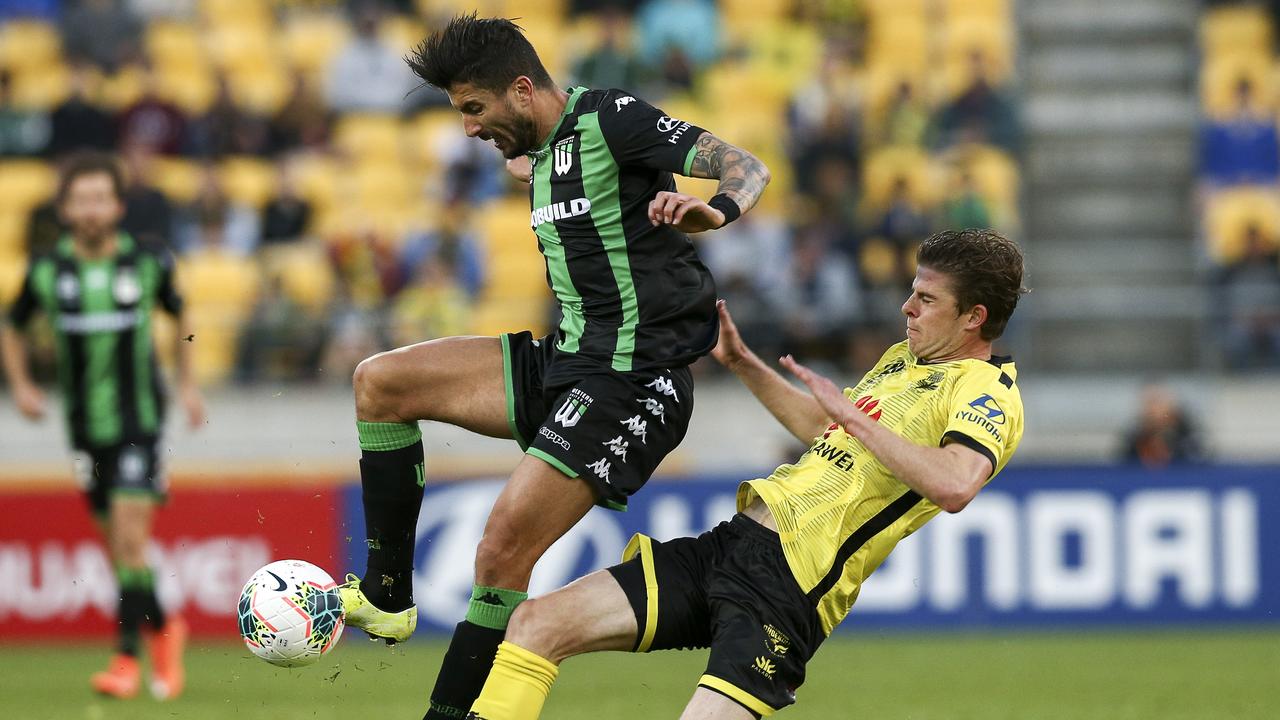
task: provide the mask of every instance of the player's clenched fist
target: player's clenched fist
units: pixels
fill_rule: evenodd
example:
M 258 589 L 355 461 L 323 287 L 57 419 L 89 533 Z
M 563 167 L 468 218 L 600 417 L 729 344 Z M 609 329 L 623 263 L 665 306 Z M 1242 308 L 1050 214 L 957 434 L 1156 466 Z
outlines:
M 721 227 L 725 221 L 724 214 L 697 197 L 675 192 L 661 191 L 651 202 L 648 209 L 648 215 L 651 223 L 656 226 L 667 224 L 684 233 L 696 233 Z

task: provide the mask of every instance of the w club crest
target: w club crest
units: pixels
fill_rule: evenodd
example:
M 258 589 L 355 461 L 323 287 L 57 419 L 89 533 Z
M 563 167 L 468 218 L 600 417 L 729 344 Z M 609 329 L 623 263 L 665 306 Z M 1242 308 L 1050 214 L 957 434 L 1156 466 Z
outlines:
M 564 176 L 571 168 L 572 162 L 574 137 L 570 137 L 563 140 L 556 144 L 554 148 L 554 168 L 556 176 Z

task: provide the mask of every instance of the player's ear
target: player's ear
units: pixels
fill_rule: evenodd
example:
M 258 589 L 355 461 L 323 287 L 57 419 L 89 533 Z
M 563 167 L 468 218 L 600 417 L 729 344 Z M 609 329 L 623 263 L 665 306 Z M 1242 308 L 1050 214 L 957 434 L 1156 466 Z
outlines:
M 510 89 L 521 106 L 527 106 L 531 100 L 533 95 L 534 85 L 531 79 L 525 75 L 521 75 L 514 80 Z
M 983 304 L 976 304 L 968 311 L 966 321 L 966 329 L 979 329 L 988 317 L 988 309 Z

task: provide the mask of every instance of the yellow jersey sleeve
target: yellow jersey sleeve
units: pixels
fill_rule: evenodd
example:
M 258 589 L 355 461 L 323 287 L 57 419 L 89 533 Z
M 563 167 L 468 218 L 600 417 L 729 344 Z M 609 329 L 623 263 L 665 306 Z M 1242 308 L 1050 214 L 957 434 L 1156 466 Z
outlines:
M 957 442 L 987 457 L 992 466 L 992 478 L 999 472 L 1012 454 L 1021 438 L 1023 425 L 1023 411 L 1020 395 L 1011 377 L 995 366 L 987 365 L 969 371 L 955 385 L 948 410 L 948 421 L 939 445 Z

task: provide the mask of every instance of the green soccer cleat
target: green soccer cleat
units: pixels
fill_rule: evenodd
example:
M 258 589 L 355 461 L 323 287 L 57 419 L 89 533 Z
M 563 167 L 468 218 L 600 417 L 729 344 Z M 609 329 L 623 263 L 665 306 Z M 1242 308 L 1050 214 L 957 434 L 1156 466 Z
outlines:
M 346 582 L 338 587 L 346 624 L 364 631 L 369 635 L 371 640 L 385 639 L 388 645 L 406 641 L 416 629 L 417 617 L 416 605 L 395 613 L 383 611 L 372 604 L 360 588 L 360 578 L 348 572 Z

